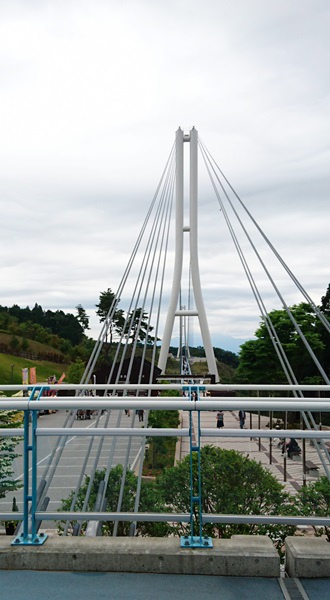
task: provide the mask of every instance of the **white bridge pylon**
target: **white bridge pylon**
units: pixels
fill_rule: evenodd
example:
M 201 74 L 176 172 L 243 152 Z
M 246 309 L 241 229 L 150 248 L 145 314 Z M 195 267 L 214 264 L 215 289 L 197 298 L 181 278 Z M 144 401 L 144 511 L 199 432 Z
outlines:
M 209 371 L 215 378 L 215 382 L 219 382 L 219 377 L 208 325 L 201 287 L 198 256 L 198 131 L 193 127 L 186 135 L 180 127 L 176 133 L 176 211 L 175 258 L 172 289 L 164 330 L 158 365 L 164 374 L 166 366 L 175 317 L 198 317 L 204 347 Z M 195 300 L 196 310 L 178 309 L 183 263 L 184 233 L 189 234 L 189 246 L 192 286 Z M 184 225 L 184 143 L 190 143 L 190 182 L 189 205 L 189 225 Z

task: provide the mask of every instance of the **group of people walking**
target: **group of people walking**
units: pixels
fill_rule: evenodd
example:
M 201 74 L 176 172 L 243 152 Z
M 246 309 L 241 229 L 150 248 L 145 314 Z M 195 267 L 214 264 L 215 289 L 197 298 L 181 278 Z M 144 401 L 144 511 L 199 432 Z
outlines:
M 221 410 L 219 411 L 218 411 L 216 416 L 217 424 L 217 428 L 221 428 L 224 427 L 224 414 L 222 410 Z M 245 424 L 246 417 L 246 413 L 244 410 L 240 410 L 238 416 L 239 418 L 240 428 L 243 429 Z
M 285 439 L 280 439 L 278 443 L 278 447 L 282 449 L 282 454 L 287 451 L 287 456 L 292 459 L 294 455 L 301 455 L 301 448 L 297 442 L 294 438 L 290 438 L 289 442 L 285 443 Z M 216 423 L 218 428 L 220 429 L 224 427 L 224 413 L 222 410 L 218 410 L 216 417 Z M 246 416 L 246 412 L 244 410 L 240 410 L 238 414 L 240 428 L 243 429 L 245 425 Z
M 144 410 L 140 409 L 141 410 L 136 410 L 136 415 L 138 415 L 139 421 L 139 422 L 143 422 L 144 420 Z M 131 414 L 129 409 L 125 409 L 125 413 L 129 418 Z

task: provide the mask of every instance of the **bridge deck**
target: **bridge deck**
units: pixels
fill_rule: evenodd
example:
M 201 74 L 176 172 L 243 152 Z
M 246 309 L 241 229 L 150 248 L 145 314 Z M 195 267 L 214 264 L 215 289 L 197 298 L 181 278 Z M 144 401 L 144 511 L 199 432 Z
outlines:
M 169 600 L 201 600 L 214 600 L 218 598 L 225 600 L 263 600 L 268 597 L 274 600 L 291 600 L 299 598 L 306 600 L 329 600 L 329 579 L 317 580 L 312 579 L 302 580 L 295 580 L 296 588 L 301 591 L 300 595 L 284 595 L 281 584 L 287 580 L 246 577 L 213 577 L 209 576 L 112 573 L 86 572 L 82 573 L 66 572 L 1 571 L 1 588 L 4 599 L 11 597 L 17 600 L 25 600 L 30 597 L 36 600 L 44 600 L 46 589 L 48 600 L 61 600 L 66 597 L 72 600 L 129 600 L 133 598 L 137 600 Z

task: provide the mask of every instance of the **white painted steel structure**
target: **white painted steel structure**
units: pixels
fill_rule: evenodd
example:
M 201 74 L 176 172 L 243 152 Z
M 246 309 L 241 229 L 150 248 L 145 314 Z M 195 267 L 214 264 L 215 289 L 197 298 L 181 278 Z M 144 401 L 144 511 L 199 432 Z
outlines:
M 175 262 L 173 276 L 172 291 L 167 314 L 158 364 L 163 373 L 165 372 L 168 353 L 174 324 L 175 316 L 198 316 L 209 372 L 215 377 L 215 381 L 219 382 L 219 377 L 207 320 L 203 299 L 200 277 L 198 255 L 198 134 L 195 128 L 191 129 L 189 135 L 185 135 L 180 127 L 176 133 L 176 225 L 175 248 Z M 189 233 L 189 243 L 192 284 L 196 306 L 196 310 L 183 310 L 181 306 L 178 308 L 183 265 L 184 233 Z M 184 224 L 184 142 L 189 142 L 190 148 L 190 182 L 189 225 Z

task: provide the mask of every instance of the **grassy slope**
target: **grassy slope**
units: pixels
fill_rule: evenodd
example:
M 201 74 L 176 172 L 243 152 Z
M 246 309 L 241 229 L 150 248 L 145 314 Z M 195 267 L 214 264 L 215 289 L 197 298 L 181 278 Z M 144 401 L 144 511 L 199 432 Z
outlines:
M 0 353 L 0 384 L 22 384 L 22 368 L 36 367 L 37 379 L 38 382 L 47 381 L 48 376 L 55 375 L 58 379 L 63 372 L 66 372 L 67 365 L 46 361 L 31 360 L 13 355 Z M 36 341 L 28 339 L 28 352 L 32 353 L 55 354 L 63 356 L 61 351 L 46 344 Z M 13 336 L 11 333 L 0 331 L 0 342 L 9 346 Z M 23 337 L 15 335 L 21 346 Z M 14 365 L 13 370 L 11 365 Z
M 29 346 L 28 351 L 34 352 L 39 353 L 37 352 L 50 353 L 54 353 L 62 355 L 62 352 L 58 349 L 52 347 L 48 345 L 32 340 L 28 339 L 27 341 Z M 5 331 L 0 331 L 0 342 L 9 346 L 13 336 L 13 334 L 4 332 Z M 15 335 L 21 346 L 23 338 L 20 335 Z
M 36 367 L 37 381 L 46 381 L 49 376 L 55 375 L 59 378 L 62 373 L 66 371 L 67 366 L 60 364 L 44 361 L 33 361 L 15 356 L 6 354 L 0 354 L 0 383 L 4 384 L 8 384 L 12 383 L 17 384 L 22 384 L 22 368 L 31 367 Z M 12 365 L 14 365 L 13 372 L 13 381 L 11 381 Z

